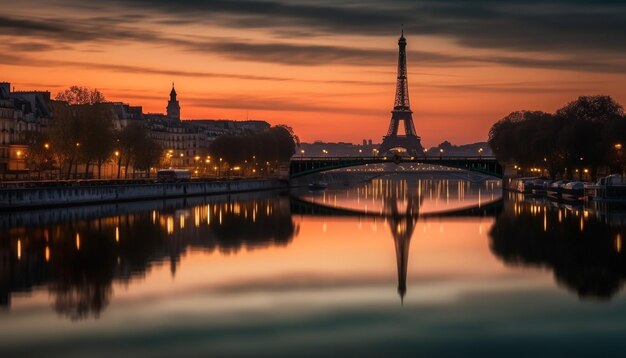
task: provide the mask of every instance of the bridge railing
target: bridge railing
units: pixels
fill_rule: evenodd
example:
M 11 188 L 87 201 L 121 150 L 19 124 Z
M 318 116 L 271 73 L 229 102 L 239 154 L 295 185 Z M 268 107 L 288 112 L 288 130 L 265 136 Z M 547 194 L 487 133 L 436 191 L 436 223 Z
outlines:
M 335 157 L 337 156 L 330 157 L 326 156 L 320 157 L 305 157 L 295 156 L 290 159 L 293 161 L 327 161 L 350 160 L 360 160 L 365 161 L 384 160 L 393 161 L 394 159 L 398 159 L 402 161 L 411 161 L 434 160 L 496 160 L 496 156 L 464 156 L 428 155 L 426 156 L 402 156 L 398 157 L 392 156 L 353 156 Z

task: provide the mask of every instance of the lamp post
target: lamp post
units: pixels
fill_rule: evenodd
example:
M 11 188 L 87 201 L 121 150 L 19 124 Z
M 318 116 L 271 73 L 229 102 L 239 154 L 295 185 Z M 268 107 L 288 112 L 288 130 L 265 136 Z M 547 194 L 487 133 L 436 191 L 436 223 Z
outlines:
M 615 151 L 616 149 L 617 158 L 617 162 L 618 170 L 620 171 L 620 175 L 624 176 L 623 175 L 623 173 L 622 160 L 621 162 L 622 156 L 622 144 L 620 143 L 616 143 L 614 146 Z
M 439 149 L 440 153 L 440 160 L 442 158 L 444 151 L 444 149 L 442 148 Z
M 483 148 L 482 147 L 478 149 L 479 158 L 483 158 L 482 157 Z
M 120 179 L 121 163 L 121 158 L 119 150 L 115 150 L 114 154 L 117 159 L 117 179 Z

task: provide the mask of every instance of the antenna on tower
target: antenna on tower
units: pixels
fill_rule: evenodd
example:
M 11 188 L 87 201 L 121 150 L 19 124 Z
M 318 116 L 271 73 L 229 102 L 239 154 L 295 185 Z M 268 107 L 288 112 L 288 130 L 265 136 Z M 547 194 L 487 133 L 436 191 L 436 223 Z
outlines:
M 405 25 L 401 24 L 401 35 L 403 38 L 403 26 Z

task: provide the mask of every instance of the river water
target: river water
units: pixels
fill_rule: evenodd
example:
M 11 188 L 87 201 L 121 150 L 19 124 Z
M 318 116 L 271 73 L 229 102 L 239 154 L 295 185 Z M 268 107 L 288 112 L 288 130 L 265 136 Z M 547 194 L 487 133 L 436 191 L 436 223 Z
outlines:
M 579 356 L 626 353 L 626 301 L 621 287 L 626 271 L 622 240 L 625 235 L 621 209 L 597 205 L 559 204 L 502 192 L 500 182 L 466 177 L 421 174 L 383 177 L 367 182 L 346 183 L 321 191 L 270 192 L 0 214 L 0 355 L 95 356 L 308 356 Z

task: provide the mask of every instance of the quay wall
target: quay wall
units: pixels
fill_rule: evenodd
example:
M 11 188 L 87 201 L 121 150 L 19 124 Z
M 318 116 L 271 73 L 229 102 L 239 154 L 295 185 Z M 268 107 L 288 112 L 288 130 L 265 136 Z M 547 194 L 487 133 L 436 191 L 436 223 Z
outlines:
M 33 188 L 0 189 L 0 210 L 6 210 L 52 206 L 78 205 L 156 199 L 161 199 L 192 196 L 212 195 L 243 192 L 282 189 L 286 189 L 289 185 L 287 181 L 275 179 L 265 180 L 247 180 L 213 181 L 166 183 L 151 183 L 116 185 L 47 187 Z

